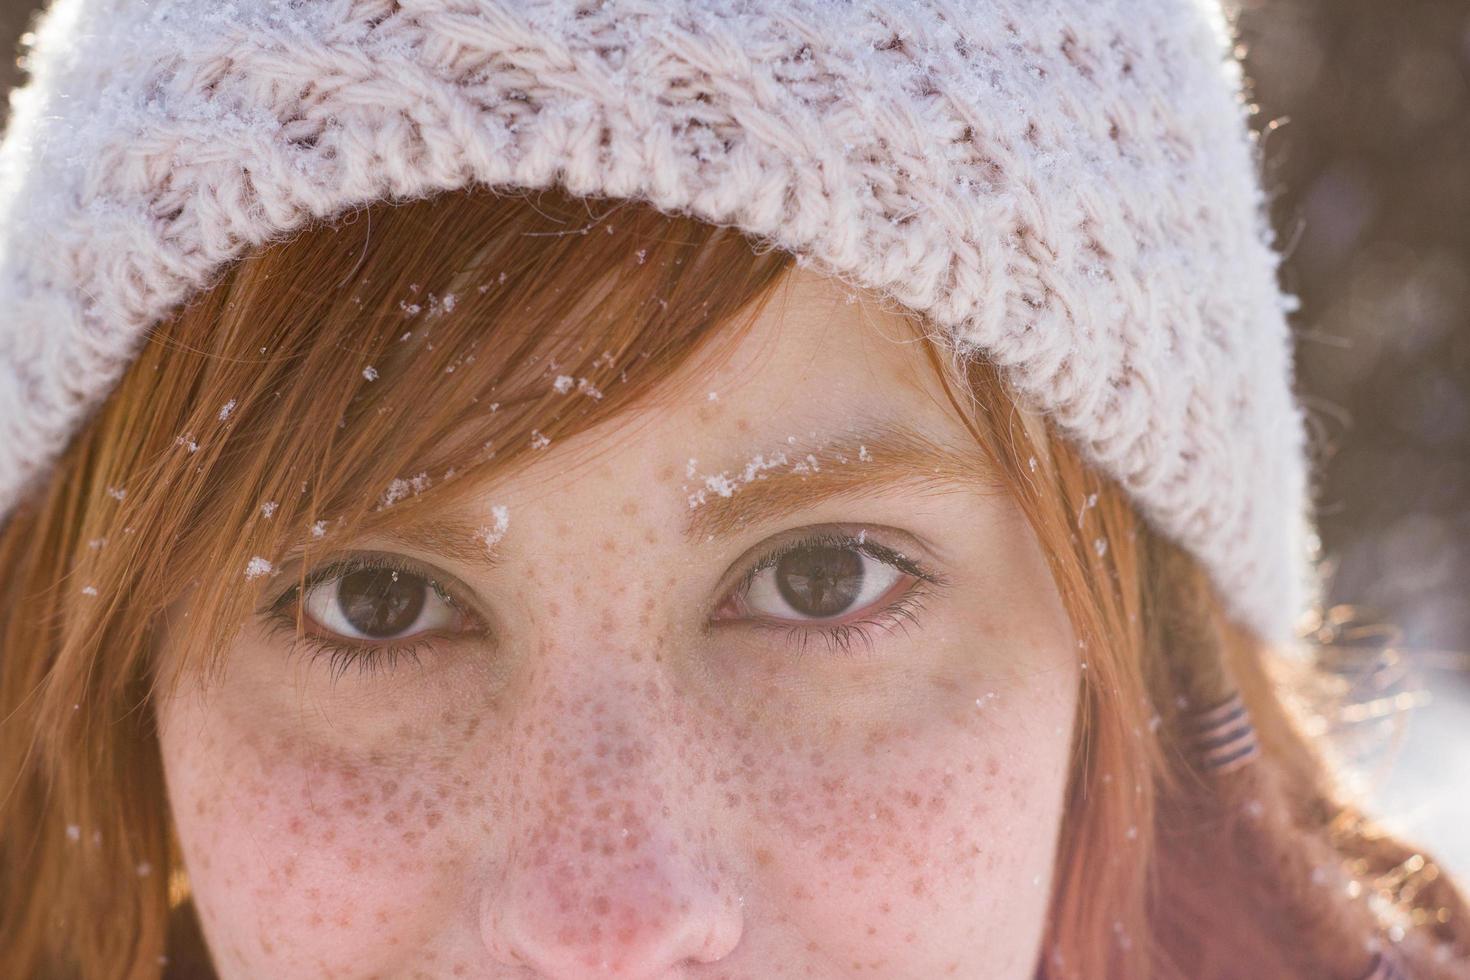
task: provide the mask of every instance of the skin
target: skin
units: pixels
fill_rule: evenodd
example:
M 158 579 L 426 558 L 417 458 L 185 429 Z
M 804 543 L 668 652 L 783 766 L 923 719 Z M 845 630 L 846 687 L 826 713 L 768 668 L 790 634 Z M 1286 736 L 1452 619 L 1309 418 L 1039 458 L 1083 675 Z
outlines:
M 863 465 L 843 426 L 859 414 L 899 416 L 944 443 L 974 448 L 915 344 L 895 317 L 843 286 L 800 269 L 732 355 L 671 402 L 551 446 L 479 496 L 470 519 L 492 526 L 496 504 L 511 518 L 491 569 L 400 544 L 358 539 L 350 547 L 408 556 L 442 575 L 488 625 L 489 634 L 431 636 L 414 661 L 333 675 L 329 660 L 290 650 L 291 637 L 250 622 L 207 691 L 191 682 L 157 705 L 170 801 L 196 906 L 222 977 L 766 978 L 779 977 L 1031 977 L 1039 955 L 1077 700 L 1076 642 L 1035 537 L 1010 496 L 974 483 L 884 488 L 820 502 L 725 537 L 689 542 L 681 532 L 704 474 L 738 469 L 756 453 L 822 444 L 821 466 Z M 742 574 L 770 548 L 806 530 L 836 527 L 901 551 L 947 579 L 902 628 L 874 628 L 847 653 L 816 636 L 801 650 L 770 622 L 811 626 L 778 605 L 736 608 L 725 602 Z M 855 610 L 870 619 L 893 598 Z

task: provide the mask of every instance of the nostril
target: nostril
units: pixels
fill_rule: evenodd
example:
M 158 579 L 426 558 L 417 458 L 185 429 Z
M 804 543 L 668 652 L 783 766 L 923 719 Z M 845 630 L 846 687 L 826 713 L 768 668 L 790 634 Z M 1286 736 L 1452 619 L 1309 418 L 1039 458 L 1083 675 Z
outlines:
M 690 959 L 698 963 L 707 963 L 718 962 L 731 954 L 742 938 L 744 919 L 743 911 L 744 899 L 743 894 L 732 909 L 726 902 L 726 907 L 714 919 L 697 951 Z
M 663 980 L 678 973 L 681 966 L 716 962 L 730 955 L 740 941 L 743 928 L 742 903 L 720 895 L 719 891 L 675 861 L 616 861 L 592 868 L 583 861 L 563 861 L 512 868 L 505 886 L 482 901 L 483 944 L 492 959 L 501 965 L 525 968 L 540 978 L 619 977 L 628 980 Z

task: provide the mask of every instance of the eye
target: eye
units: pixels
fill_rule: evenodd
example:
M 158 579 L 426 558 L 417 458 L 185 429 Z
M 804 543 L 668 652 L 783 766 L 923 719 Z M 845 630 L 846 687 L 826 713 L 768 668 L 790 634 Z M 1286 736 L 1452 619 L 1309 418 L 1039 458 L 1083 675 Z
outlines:
M 829 651 L 852 652 L 853 643 L 862 643 L 873 653 L 881 632 L 892 632 L 918 622 L 925 599 L 949 581 L 901 552 L 868 537 L 867 529 L 854 535 L 833 531 L 812 532 L 774 549 L 755 563 L 716 611 L 713 626 L 745 624 L 776 633 L 800 654 L 812 640 L 824 641 Z
M 800 654 L 812 640 L 824 641 L 830 651 L 851 652 L 854 642 L 875 650 L 878 632 L 891 632 L 917 622 L 926 597 L 949 581 L 898 550 L 869 538 L 867 529 L 854 534 L 820 529 L 773 548 L 754 562 L 716 610 L 710 625 L 748 626 L 774 632 Z M 292 633 L 292 647 L 329 660 L 334 681 L 351 666 L 368 673 L 392 669 L 404 656 L 418 662 L 418 653 L 434 638 L 453 640 L 488 632 L 480 621 L 426 570 L 405 557 L 377 554 L 342 558 L 313 573 L 303 586 L 293 586 L 261 612 L 273 631 Z M 304 621 L 298 633 L 297 610 Z
M 836 618 L 869 607 L 892 591 L 906 577 L 903 570 L 849 544 L 807 543 L 785 550 L 757 568 L 738 597 L 745 610 L 772 618 L 816 621 Z
M 457 639 L 484 631 L 480 623 L 437 580 L 409 559 L 383 554 L 343 558 L 310 575 L 304 585 L 292 587 L 262 611 L 272 632 L 291 632 L 293 653 L 300 646 L 311 655 L 329 658 L 334 681 L 351 665 L 368 672 L 395 666 L 400 658 L 418 659 L 418 651 L 430 637 L 441 636 Z M 299 634 L 296 613 L 299 609 L 303 623 Z
M 451 630 L 461 615 L 452 602 L 440 592 L 436 584 L 413 573 L 392 567 L 357 567 L 307 588 L 302 600 L 303 611 L 318 625 L 341 636 L 358 641 L 380 641 L 396 639 L 429 630 Z

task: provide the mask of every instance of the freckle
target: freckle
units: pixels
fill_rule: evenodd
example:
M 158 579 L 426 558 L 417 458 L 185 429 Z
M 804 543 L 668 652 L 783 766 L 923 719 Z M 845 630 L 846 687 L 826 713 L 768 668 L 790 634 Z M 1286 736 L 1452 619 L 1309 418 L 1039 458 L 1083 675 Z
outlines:
M 570 533 L 570 526 L 563 522 L 558 522 L 555 526 L 555 534 L 559 537 L 563 537 Z
M 423 834 L 411 830 L 407 830 L 402 833 L 401 838 L 404 843 L 410 845 L 416 844 Z
M 347 856 L 347 862 L 349 870 L 358 871 L 362 868 L 362 857 L 360 852 L 354 851 Z
M 381 784 L 380 789 L 381 800 L 385 801 L 391 798 L 397 793 L 399 786 L 397 782 L 392 780 L 388 780 Z
M 303 832 L 303 822 L 299 816 L 292 816 L 288 822 L 288 829 L 293 836 L 300 836 Z
M 986 762 L 986 771 L 987 775 L 994 777 L 999 774 L 999 766 L 997 761 L 993 757 Z
M 616 553 L 617 548 L 615 540 L 609 536 L 601 541 L 601 549 L 609 553 Z
M 324 924 L 324 920 L 320 913 L 313 913 L 310 917 L 309 922 L 312 926 L 316 926 L 318 927 Z
M 656 532 L 651 528 L 646 528 L 644 534 L 644 540 L 648 543 L 656 543 L 658 539 Z
M 395 810 L 391 810 L 386 813 L 384 818 L 385 822 L 391 825 L 398 825 L 401 821 L 401 815 Z
M 912 880 L 911 887 L 911 891 L 913 895 L 918 896 L 924 895 L 926 890 L 926 883 L 924 878 L 921 876 Z
M 726 795 L 726 800 L 727 808 L 735 809 L 740 805 L 742 798 L 741 794 L 729 791 Z
M 854 866 L 852 870 L 852 876 L 857 879 L 862 879 L 866 877 L 868 873 L 867 868 L 863 865 L 859 864 Z
M 674 478 L 675 472 L 675 468 L 671 463 L 660 469 L 657 473 L 658 479 L 662 481 L 670 481 Z
M 622 504 L 621 511 L 624 515 L 633 516 L 638 513 L 638 505 L 637 501 L 633 499 L 629 499 Z
M 742 418 L 737 418 L 735 423 L 738 430 L 743 432 L 745 431 L 749 431 L 750 427 L 749 421 L 745 418 L 741 417 Z
M 436 811 L 429 811 L 426 817 L 426 825 L 430 828 L 437 827 L 442 820 L 442 815 Z

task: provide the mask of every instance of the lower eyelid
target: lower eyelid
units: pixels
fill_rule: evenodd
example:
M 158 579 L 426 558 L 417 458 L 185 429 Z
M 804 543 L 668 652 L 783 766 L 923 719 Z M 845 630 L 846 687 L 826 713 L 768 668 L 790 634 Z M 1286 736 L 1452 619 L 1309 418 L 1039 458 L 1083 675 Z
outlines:
M 841 647 L 843 655 L 853 655 L 852 642 L 854 637 L 860 638 L 867 648 L 868 655 L 877 656 L 875 648 L 879 638 L 874 635 L 879 629 L 888 635 L 897 630 L 906 632 L 906 624 L 919 625 L 918 614 L 926 608 L 926 600 L 931 594 L 923 581 L 919 580 L 915 587 L 887 606 L 866 618 L 847 623 L 806 626 L 790 621 L 766 621 L 753 624 L 756 629 L 780 632 L 787 644 L 795 649 L 797 655 L 804 655 L 810 642 L 817 638 L 826 642 L 828 654 L 836 654 L 835 647 Z

